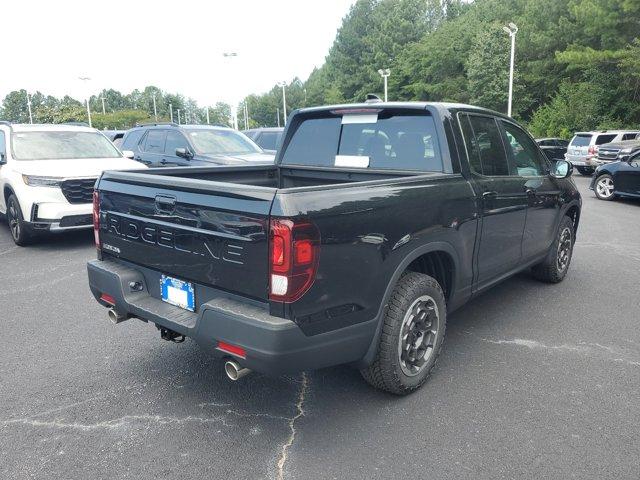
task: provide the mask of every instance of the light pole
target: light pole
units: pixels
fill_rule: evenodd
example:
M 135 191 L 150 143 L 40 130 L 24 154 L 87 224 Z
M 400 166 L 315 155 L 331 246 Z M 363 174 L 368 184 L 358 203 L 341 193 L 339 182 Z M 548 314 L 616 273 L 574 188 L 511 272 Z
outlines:
M 284 81 L 277 84 L 282 88 L 283 109 L 283 114 L 284 124 L 286 127 L 287 119 L 286 98 L 286 82 L 285 83 Z
M 33 124 L 32 110 L 31 105 L 31 100 L 28 91 L 26 93 L 27 100 L 28 112 L 29 116 L 30 124 Z
M 156 100 L 156 95 L 154 91 L 153 96 L 153 102 L 154 114 L 155 120 L 157 123 L 158 119 L 157 113 Z
M 512 22 L 507 25 L 509 26 L 504 26 L 503 29 L 511 38 L 510 68 L 509 82 L 508 103 L 508 110 L 507 114 L 510 118 L 512 114 L 513 79 L 514 77 L 514 66 L 515 44 L 516 33 L 518 32 L 518 27 Z
M 173 111 L 172 104 L 169 104 L 170 116 L 170 120 L 172 124 L 174 122 L 173 115 Z
M 102 109 L 103 115 L 106 115 L 105 102 L 104 96 L 101 96 L 102 105 Z
M 237 131 L 238 129 L 238 120 L 237 109 L 238 105 L 237 103 L 232 101 L 231 105 L 233 126 Z M 223 57 L 230 60 L 234 58 L 239 57 L 238 56 L 237 52 L 224 52 Z
M 210 119 L 209 108 L 207 105 L 206 110 L 206 118 L 207 124 L 210 124 Z
M 86 104 L 88 119 L 89 126 L 92 127 L 91 113 L 90 111 L 89 98 L 90 96 L 87 90 Z M 81 77 L 77 77 L 82 81 L 87 82 L 91 80 L 91 77 L 82 76 Z
M 178 124 L 181 124 L 181 122 L 180 109 L 177 109 Z
M 277 126 L 279 129 L 281 125 L 280 124 L 280 112 L 278 107 L 277 110 Z
M 383 78 L 384 80 L 384 101 L 387 102 L 388 98 L 388 80 L 387 80 L 390 75 L 390 69 L 386 68 L 387 69 L 379 69 L 378 72 Z

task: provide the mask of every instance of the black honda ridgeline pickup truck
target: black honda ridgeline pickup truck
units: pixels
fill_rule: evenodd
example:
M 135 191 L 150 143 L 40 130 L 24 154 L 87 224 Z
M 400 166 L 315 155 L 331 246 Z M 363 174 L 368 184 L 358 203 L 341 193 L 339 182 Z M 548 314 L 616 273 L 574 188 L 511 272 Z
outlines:
M 98 181 L 94 197 L 94 222 L 98 259 L 88 263 L 89 285 L 97 301 L 109 309 L 109 317 L 116 323 L 133 317 L 156 325 L 164 339 L 178 341 L 188 337 L 227 360 L 224 370 L 233 380 L 253 370 L 276 374 L 352 363 L 373 386 L 401 395 L 417 389 L 427 378 L 440 351 L 445 334 L 447 314 L 496 283 L 529 267 L 539 280 L 559 283 L 567 274 L 580 216 L 581 198 L 571 178 L 571 166 L 563 160 L 551 164 L 527 132 L 509 118 L 495 112 L 460 104 L 422 103 L 367 103 L 303 109 L 292 114 L 274 165 L 161 169 L 104 173 Z

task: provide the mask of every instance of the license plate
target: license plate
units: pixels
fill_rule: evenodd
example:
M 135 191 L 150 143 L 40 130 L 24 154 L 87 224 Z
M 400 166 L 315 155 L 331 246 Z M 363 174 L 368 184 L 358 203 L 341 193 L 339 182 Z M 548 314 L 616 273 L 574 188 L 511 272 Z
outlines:
M 168 303 L 193 312 L 195 311 L 195 301 L 194 288 L 192 283 L 171 277 L 162 275 L 160 280 L 161 294 L 162 300 Z

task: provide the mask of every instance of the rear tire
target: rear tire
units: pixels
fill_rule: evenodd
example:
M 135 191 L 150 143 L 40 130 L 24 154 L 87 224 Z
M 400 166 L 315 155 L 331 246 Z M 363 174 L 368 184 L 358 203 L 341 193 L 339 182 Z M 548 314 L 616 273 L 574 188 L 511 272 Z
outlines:
M 445 336 L 446 326 L 446 304 L 442 289 L 436 280 L 430 276 L 414 272 L 407 272 L 401 277 L 396 285 L 389 301 L 388 308 L 384 316 L 381 335 L 374 362 L 360 372 L 366 381 L 376 388 L 398 395 L 404 395 L 416 390 L 427 380 L 436 363 Z
M 532 267 L 533 276 L 538 280 L 549 283 L 559 283 L 565 278 L 571 261 L 574 243 L 575 243 L 574 226 L 572 219 L 568 216 L 564 216 L 560 223 L 557 235 L 544 261 Z
M 595 168 L 594 167 L 590 167 L 578 166 L 576 167 L 579 173 L 584 176 L 591 176 L 595 172 Z
M 598 175 L 594 184 L 594 192 L 597 198 L 601 200 L 609 201 L 615 199 L 614 188 L 614 184 L 612 176 L 608 174 Z
M 33 239 L 33 233 L 30 225 L 27 224 L 24 220 L 17 197 L 13 193 L 8 197 L 6 216 L 12 238 L 17 246 L 24 246 L 30 243 Z

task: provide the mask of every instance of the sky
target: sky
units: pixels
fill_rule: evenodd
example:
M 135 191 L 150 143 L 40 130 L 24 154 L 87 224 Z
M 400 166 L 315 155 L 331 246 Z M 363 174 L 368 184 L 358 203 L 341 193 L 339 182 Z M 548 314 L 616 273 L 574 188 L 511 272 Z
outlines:
M 59 1 L 11 0 L 2 4 L 3 67 L 0 76 L 0 99 L 13 90 L 24 88 L 60 97 L 67 94 L 80 100 L 105 88 L 112 88 L 126 93 L 152 84 L 166 91 L 192 97 L 202 106 L 220 101 L 236 103 L 249 93 L 264 93 L 279 81 L 290 81 L 296 76 L 305 80 L 314 68 L 322 65 L 342 20 L 355 0 L 159 0 Z M 237 53 L 236 57 L 224 58 L 225 51 Z M 90 77 L 87 82 L 78 77 Z

